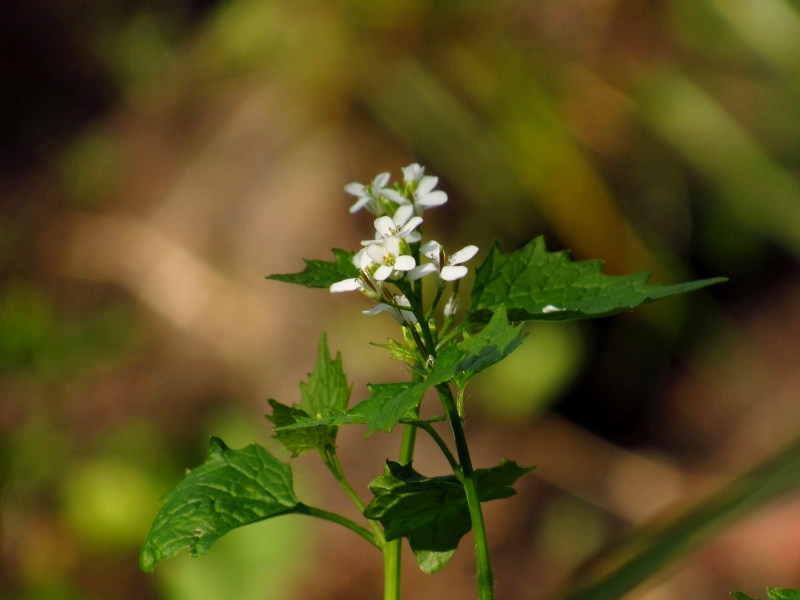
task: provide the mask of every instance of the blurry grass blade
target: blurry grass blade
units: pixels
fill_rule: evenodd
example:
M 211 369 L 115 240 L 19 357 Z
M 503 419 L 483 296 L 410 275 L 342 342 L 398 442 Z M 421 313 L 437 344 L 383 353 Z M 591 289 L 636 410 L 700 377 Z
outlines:
M 725 109 L 701 89 L 683 77 L 663 77 L 642 87 L 638 95 L 642 118 L 659 135 L 672 145 L 718 188 L 720 198 L 736 218 L 749 227 L 783 244 L 796 254 L 800 254 L 800 182 L 774 162 Z
M 711 0 L 712 5 L 750 45 L 754 51 L 779 70 L 793 72 L 800 70 L 800 14 L 787 0 Z
M 800 484 L 800 438 L 786 448 L 738 478 L 670 523 L 651 527 L 632 537 L 612 554 L 602 559 L 571 589 L 561 596 L 562 600 L 612 600 L 620 598 L 658 572 L 709 540 L 722 529 L 756 509 L 796 489 Z

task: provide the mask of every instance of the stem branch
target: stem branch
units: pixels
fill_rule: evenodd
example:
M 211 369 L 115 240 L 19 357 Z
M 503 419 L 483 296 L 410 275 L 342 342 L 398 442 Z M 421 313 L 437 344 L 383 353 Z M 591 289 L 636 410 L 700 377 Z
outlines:
M 343 526 L 355 532 L 377 548 L 381 550 L 381 545 L 374 535 L 368 530 L 349 519 L 341 515 L 299 503 L 295 509 L 295 513 L 303 514 L 333 522 Z

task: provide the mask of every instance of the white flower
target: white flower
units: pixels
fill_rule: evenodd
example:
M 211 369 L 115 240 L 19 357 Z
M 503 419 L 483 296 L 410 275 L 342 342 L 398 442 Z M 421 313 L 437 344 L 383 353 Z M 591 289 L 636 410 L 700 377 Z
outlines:
M 464 277 L 469 270 L 461 264 L 471 259 L 478 252 L 478 248 L 473 245 L 467 246 L 448 257 L 439 243 L 431 240 L 419 249 L 422 254 L 430 258 L 432 262 L 413 268 L 408 275 L 408 279 L 413 281 L 432 273 L 436 273 L 441 285 L 441 281 L 453 281 Z
M 371 309 L 363 311 L 363 314 L 372 316 L 384 311 L 390 314 L 401 324 L 411 323 L 412 324 L 418 322 L 412 311 L 401 310 L 389 305 L 381 303 Z M 405 296 L 394 296 L 393 299 L 394 304 L 410 307 L 410 303 Z
M 362 245 L 368 246 L 382 243 L 384 239 L 391 237 L 401 239 L 405 239 L 407 243 L 414 243 L 419 242 L 421 238 L 421 234 L 415 230 L 423 221 L 421 217 L 413 216 L 413 207 L 410 205 L 399 206 L 393 217 L 385 216 L 380 217 L 373 222 L 376 230 L 375 240 L 362 241 Z
M 371 265 L 372 261 L 363 249 L 353 257 L 353 263 L 360 271 L 359 276 L 355 278 L 342 280 L 331 285 L 329 289 L 333 293 L 358 290 L 368 297 L 374 300 L 379 300 L 382 296 L 383 291 L 382 286 L 382 282 L 375 279 L 368 268 Z
M 366 254 L 378 266 L 373 275 L 377 281 L 384 281 L 393 275 L 397 270 L 402 272 L 412 270 L 415 266 L 415 259 L 411 256 L 402 254 L 400 239 L 394 236 L 389 236 L 375 244 L 370 245 L 365 248 Z
M 380 204 L 379 199 L 381 195 L 386 195 L 386 191 L 391 188 L 386 188 L 390 178 L 390 174 L 386 171 L 376 176 L 370 184 L 364 185 L 360 183 L 354 182 L 348 184 L 343 188 L 346 192 L 357 197 L 357 201 L 350 207 L 349 212 L 354 213 L 362 208 L 366 208 L 369 212 L 377 216 L 383 215 L 384 211 Z
M 426 209 L 444 205 L 448 199 L 446 192 L 434 190 L 438 182 L 438 177 L 424 176 L 424 167 L 414 163 L 402 168 L 404 194 L 392 188 L 386 188 L 382 190 L 383 196 L 401 206 L 411 205 L 416 215 L 421 216 Z

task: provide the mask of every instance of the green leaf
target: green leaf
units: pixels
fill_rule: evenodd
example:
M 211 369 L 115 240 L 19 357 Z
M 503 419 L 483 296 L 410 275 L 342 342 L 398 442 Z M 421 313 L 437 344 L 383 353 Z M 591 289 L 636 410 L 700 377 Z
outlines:
M 400 343 L 393 339 L 388 338 L 386 344 L 379 344 L 370 342 L 371 345 L 387 349 L 389 352 L 393 360 L 397 360 L 411 364 L 417 363 L 420 359 L 420 354 L 416 349 Z
M 294 512 L 300 504 L 294 494 L 290 467 L 278 460 L 259 445 L 253 444 L 239 450 L 230 450 L 219 438 L 212 438 L 205 463 L 191 471 L 180 483 L 163 497 L 165 503 L 158 512 L 141 550 L 140 565 L 144 571 L 151 572 L 158 563 L 187 548 L 192 556 L 204 555 L 216 540 L 235 528 L 273 517 Z
M 800 590 L 796 589 L 774 588 L 767 588 L 767 591 L 769 600 L 800 600 Z
M 332 418 L 342 416 L 348 405 L 351 389 L 343 371 L 341 355 L 337 353 L 336 359 L 331 359 L 326 336 L 324 333 L 320 340 L 317 362 L 314 371 L 309 374 L 308 382 L 300 382 L 301 403 L 295 406 L 286 406 L 274 400 L 269 401 L 274 413 L 265 417 L 276 425 L 275 436 L 294 457 L 298 456 L 310 450 L 315 450 L 324 455 L 326 448 L 334 447 L 339 424 Z M 302 419 L 307 423 L 301 428 L 287 429 Z
M 355 424 L 364 424 L 369 423 L 372 417 L 383 408 L 386 402 L 396 397 L 415 384 L 409 383 L 391 383 L 389 384 L 368 384 L 368 388 L 372 393 L 371 397 L 357 404 L 345 413 L 334 414 L 318 419 L 301 415 L 296 416 L 294 422 L 281 425 L 275 430 L 279 432 L 290 432 L 298 429 L 323 426 L 336 426 Z M 422 423 L 411 411 L 399 418 L 401 423 Z M 445 416 L 437 416 L 424 420 L 429 423 L 443 420 Z
M 300 407 L 312 417 L 321 418 L 333 412 L 343 412 L 347 410 L 351 389 L 343 371 L 341 354 L 337 352 L 336 359 L 331 359 L 326 336 L 323 332 L 320 340 L 317 361 L 314 372 L 309 375 L 308 382 L 300 382 L 301 399 Z
M 323 454 L 328 447 L 335 446 L 337 428 L 318 423 L 298 429 L 285 429 L 297 423 L 298 420 L 309 419 L 308 414 L 296 406 L 286 406 L 270 398 L 269 403 L 273 410 L 273 414 L 264 416 L 274 424 L 276 432 L 274 436 L 294 458 L 309 451 L 314 450 Z
M 636 533 L 584 573 L 574 587 L 558 598 L 562 600 L 617 600 L 673 562 L 688 556 L 690 552 L 711 539 L 716 534 L 757 508 L 797 490 L 800 485 L 800 437 L 784 449 L 723 487 L 682 514 L 666 522 L 659 521 Z
M 367 430 L 367 436 L 378 430 L 389 432 L 412 409 L 420 404 L 426 392 L 433 387 L 451 379 L 456 375 L 458 365 L 463 357 L 463 353 L 456 345 L 452 345 L 440 353 L 432 369 L 425 380 L 408 386 L 395 396 L 386 400 L 379 409 L 374 412 L 370 418 Z
M 406 536 L 423 572 L 430 573 L 443 569 L 454 553 L 461 537 L 471 529 L 471 522 L 465 493 L 462 485 L 454 475 L 428 478 L 416 472 L 411 466 L 387 461 L 383 475 L 370 482 L 370 488 L 375 496 L 364 511 L 365 517 L 380 521 L 384 527 L 386 539 L 391 540 Z M 513 496 L 515 492 L 511 486 L 516 480 L 534 467 L 522 468 L 512 461 L 503 461 L 499 466 L 489 469 L 479 469 L 475 471 L 480 500 L 484 502 Z
M 501 305 L 494 313 L 487 326 L 478 334 L 464 339 L 459 345 L 459 349 L 463 352 L 463 357 L 457 367 L 455 382 L 460 388 L 464 388 L 471 378 L 490 366 L 502 360 L 518 348 L 526 336 L 521 333 L 522 325 L 513 326 L 509 324 L 505 307 Z
M 625 276 L 609 276 L 602 273 L 603 261 L 596 260 L 571 262 L 568 251 L 550 252 L 546 250 L 544 238 L 540 235 L 518 251 L 504 254 L 494 245 L 483 263 L 477 270 L 471 297 L 470 320 L 474 322 L 486 322 L 501 305 L 505 305 L 510 321 L 517 322 L 530 320 L 559 321 L 598 317 L 616 314 L 645 303 L 703 288 L 727 280 L 723 278 L 708 279 L 675 285 L 647 285 L 651 272 L 641 272 Z
M 352 260 L 355 253 L 339 249 L 332 249 L 336 261 L 330 262 L 315 260 L 304 260 L 306 267 L 302 272 L 290 274 L 275 274 L 265 277 L 268 279 L 297 284 L 310 288 L 329 288 L 332 284 L 343 280 L 357 277 L 359 273 Z

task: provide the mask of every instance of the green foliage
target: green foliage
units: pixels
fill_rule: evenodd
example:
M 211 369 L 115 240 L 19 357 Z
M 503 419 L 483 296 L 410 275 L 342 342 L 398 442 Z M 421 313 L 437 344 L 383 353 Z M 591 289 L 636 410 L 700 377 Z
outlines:
M 471 529 L 471 521 L 464 488 L 455 475 L 427 478 L 415 471 L 410 464 L 404 465 L 387 460 L 383 475 L 372 481 L 369 486 L 375 496 L 363 513 L 369 518 L 380 521 L 384 528 L 387 541 L 406 536 L 419 562 L 421 569 L 427 573 L 435 572 L 444 568 L 457 548 L 460 538 Z M 520 477 L 530 471 L 534 467 L 522 468 L 512 461 L 503 461 L 498 467 L 475 470 L 481 502 L 511 497 L 515 494 L 512 484 Z
M 767 588 L 768 600 L 800 600 L 800 590 L 796 589 L 774 588 Z M 737 600 L 756 600 L 741 592 L 731 592 L 731 596 Z
M 295 511 L 300 505 L 294 493 L 290 466 L 278 460 L 262 447 L 253 443 L 242 450 L 230 450 L 219 438 L 212 438 L 205 463 L 191 471 L 180 483 L 163 497 L 165 503 L 160 509 L 146 538 L 140 554 L 140 565 L 144 571 L 151 572 L 159 562 L 173 556 L 186 547 L 192 556 L 204 555 L 215 541 L 234 528 Z
M 357 277 L 359 273 L 352 260 L 355 253 L 339 249 L 332 249 L 336 261 L 331 262 L 316 260 L 304 260 L 306 267 L 302 272 L 290 274 L 275 274 L 265 277 L 268 279 L 297 284 L 310 288 L 329 288 L 332 284 L 343 280 Z
M 544 238 L 540 235 L 518 251 L 503 254 L 495 243 L 483 263 L 476 271 L 476 277 L 471 296 L 470 320 L 474 322 L 486 322 L 501 305 L 505 305 L 511 322 L 534 320 L 543 321 L 560 321 L 598 317 L 616 314 L 642 304 L 703 288 L 727 280 L 721 277 L 674 285 L 647 285 L 651 272 L 641 272 L 624 276 L 609 276 L 602 273 L 603 261 L 596 260 L 571 262 L 568 251 L 550 252 L 546 250 Z
M 292 426 L 299 420 L 310 419 L 307 413 L 296 406 L 286 406 L 270 398 L 269 403 L 273 410 L 273 414 L 264 416 L 275 425 L 275 438 L 281 442 L 286 451 L 290 452 L 293 458 L 312 450 L 324 454 L 327 448 L 335 446 L 337 427 L 322 425 L 317 422 L 312 426 L 307 426 L 300 429 L 284 429 Z
M 513 326 L 509 324 L 505 307 L 501 305 L 494 313 L 488 325 L 479 333 L 473 336 L 465 336 L 464 341 L 459 344 L 460 350 L 464 353 L 464 357 L 458 366 L 454 382 L 461 388 L 465 387 L 469 380 L 483 370 L 501 361 L 519 347 L 526 336 L 521 333 L 521 325 Z
M 269 401 L 274 413 L 265 417 L 276 425 L 275 436 L 294 457 L 314 449 L 324 455 L 327 448 L 334 448 L 339 423 L 334 422 L 336 417 L 341 417 L 347 409 L 351 388 L 343 371 L 341 356 L 339 352 L 334 360 L 330 357 L 326 334 L 323 334 L 320 340 L 317 363 L 307 382 L 300 382 L 301 403 L 295 406 L 286 406 L 272 399 Z M 295 424 L 299 419 L 308 423 L 300 428 L 286 429 Z M 309 423 L 310 418 L 315 423 Z
M 386 344 L 379 344 L 371 342 L 372 345 L 386 349 L 390 354 L 392 359 L 408 363 L 413 364 L 419 361 L 420 357 L 419 353 L 416 349 L 400 343 L 393 339 L 388 338 Z
M 390 383 L 388 384 L 368 384 L 368 388 L 372 394 L 371 397 L 357 404 L 346 412 L 330 415 L 319 419 L 307 416 L 300 411 L 295 415 L 292 423 L 278 424 L 276 428 L 277 433 L 290 432 L 305 428 L 332 426 L 336 427 L 347 424 L 368 424 L 375 414 L 379 413 L 387 402 L 397 397 L 415 384 L 409 383 Z M 400 423 L 414 423 L 419 421 L 412 412 L 408 411 L 400 419 Z M 430 422 L 441 420 L 445 417 L 435 417 L 426 421 Z

